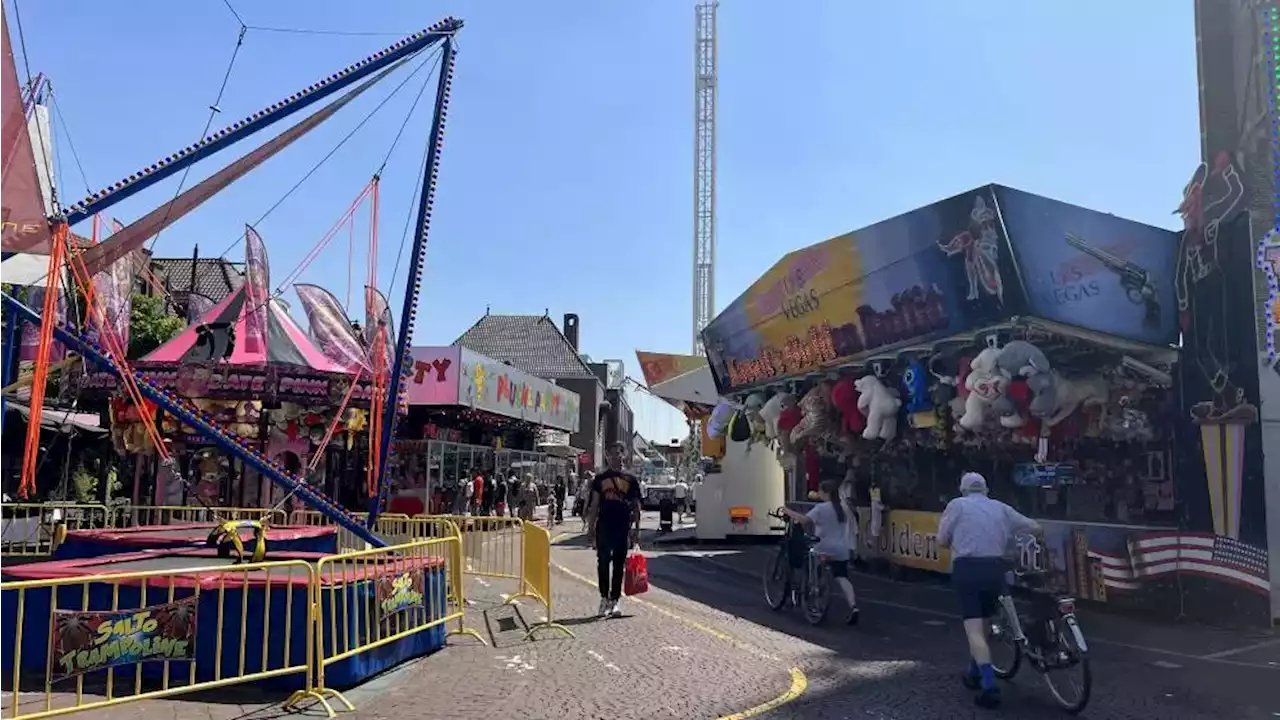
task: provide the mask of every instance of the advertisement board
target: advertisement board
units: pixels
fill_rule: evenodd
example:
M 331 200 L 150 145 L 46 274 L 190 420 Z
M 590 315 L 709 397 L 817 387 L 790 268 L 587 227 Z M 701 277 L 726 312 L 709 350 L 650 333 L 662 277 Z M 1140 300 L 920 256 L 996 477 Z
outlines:
M 705 357 L 696 355 L 681 355 L 641 351 L 637 350 L 636 355 L 647 385 L 651 387 L 684 374 L 693 372 L 705 366 L 707 362 Z
M 1173 344 L 1178 340 L 1177 309 L 1174 284 L 1179 238 L 1177 233 L 1002 186 L 994 186 L 998 207 L 1014 254 L 1031 315 L 1046 319 L 1151 344 Z
M 881 535 L 876 537 L 869 533 L 870 507 L 859 507 L 858 511 L 859 533 L 859 555 L 866 559 L 884 559 L 892 564 L 941 573 L 951 573 L 951 551 L 938 545 L 937 536 L 941 514 L 918 511 L 892 510 L 885 513 Z
M 407 401 L 409 405 L 454 405 L 458 403 L 460 369 L 461 365 L 459 348 L 451 347 L 411 347 L 411 354 L 413 365 L 406 380 Z
M 983 187 L 786 255 L 711 322 L 703 333 L 707 356 L 722 394 L 864 356 L 872 351 L 929 338 L 950 335 L 1020 313 L 1024 303 L 1007 242 L 997 216 L 992 188 Z
M 579 431 L 579 396 L 571 391 L 464 348 L 458 348 L 460 361 L 457 404 L 570 432 Z
M 78 611 L 56 610 L 52 613 L 52 629 L 49 677 L 52 682 L 111 667 L 136 664 L 149 661 L 190 662 L 195 660 L 197 598 L 193 596 L 170 603 L 122 611 Z

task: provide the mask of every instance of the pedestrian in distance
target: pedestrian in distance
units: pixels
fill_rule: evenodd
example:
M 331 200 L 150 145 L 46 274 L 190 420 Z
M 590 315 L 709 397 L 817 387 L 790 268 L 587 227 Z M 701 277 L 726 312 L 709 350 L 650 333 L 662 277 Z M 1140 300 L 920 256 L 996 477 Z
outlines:
M 971 663 L 963 678 L 964 687 L 977 692 L 974 703 L 985 708 L 996 708 L 1000 701 L 986 635 L 991 619 L 999 611 L 999 598 L 1006 593 L 1006 573 L 1010 567 L 1004 555 L 1016 535 L 1022 533 L 1041 534 L 1041 526 L 1004 503 L 989 497 L 986 479 L 977 472 L 966 472 L 960 480 L 960 496 L 950 501 L 942 514 L 937 537 L 939 545 L 950 548 L 953 560 L 951 582 L 959 598 L 965 631 L 971 656 Z
M 555 483 L 553 492 L 555 503 L 555 524 L 560 526 L 564 521 L 564 510 L 567 499 L 567 485 L 564 476 L 557 476 Z
M 675 508 L 678 519 L 678 524 L 683 525 L 688 502 L 689 486 L 681 476 L 674 487 Z
M 621 615 L 620 602 L 628 550 L 638 544 L 641 513 L 640 484 L 635 476 L 623 471 L 625 447 L 622 443 L 613 443 L 606 454 L 608 469 L 593 478 L 585 516 L 589 541 L 593 543 L 597 554 L 597 580 L 601 598 L 598 616 L 603 617 L 617 617 Z

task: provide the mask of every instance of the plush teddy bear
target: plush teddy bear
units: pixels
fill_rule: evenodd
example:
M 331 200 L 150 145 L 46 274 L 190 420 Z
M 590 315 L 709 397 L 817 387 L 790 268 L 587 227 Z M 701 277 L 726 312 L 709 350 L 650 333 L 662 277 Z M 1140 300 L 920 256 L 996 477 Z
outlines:
M 975 431 L 982 427 L 986 421 L 988 409 L 994 402 L 1005 394 L 1008 380 L 998 369 L 997 362 L 1001 352 L 1000 348 L 986 347 L 970 362 L 970 370 L 964 381 L 964 386 L 968 392 L 965 398 L 964 413 L 957 422 L 967 430 Z
M 752 393 L 745 399 L 743 411 L 749 426 L 752 442 L 764 439 L 766 435 L 765 422 L 761 414 L 762 409 L 766 403 L 763 395 L 759 393 Z
M 897 424 L 897 413 L 903 404 L 897 394 L 889 389 L 875 375 L 867 375 L 855 381 L 855 387 L 859 394 L 858 408 L 867 419 L 867 424 L 863 432 L 863 438 L 869 440 L 877 439 L 890 440 L 896 436 Z
M 860 434 L 865 428 L 866 421 L 858 407 L 858 394 L 851 377 L 843 377 L 833 385 L 831 396 L 832 404 L 837 410 L 841 417 L 841 429 L 848 434 Z

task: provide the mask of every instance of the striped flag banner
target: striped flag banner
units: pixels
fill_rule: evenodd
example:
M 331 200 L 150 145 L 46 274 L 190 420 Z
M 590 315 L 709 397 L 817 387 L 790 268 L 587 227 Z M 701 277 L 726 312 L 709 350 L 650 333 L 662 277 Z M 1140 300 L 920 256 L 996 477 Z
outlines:
M 1270 592 L 1270 586 L 1267 551 L 1235 539 L 1210 533 L 1159 532 L 1134 535 L 1128 543 L 1130 557 L 1126 558 L 1113 554 L 1090 549 L 1089 557 L 1101 566 L 1102 581 L 1107 588 L 1124 591 L 1138 590 L 1142 580 L 1181 573 L 1216 579 L 1266 594 Z

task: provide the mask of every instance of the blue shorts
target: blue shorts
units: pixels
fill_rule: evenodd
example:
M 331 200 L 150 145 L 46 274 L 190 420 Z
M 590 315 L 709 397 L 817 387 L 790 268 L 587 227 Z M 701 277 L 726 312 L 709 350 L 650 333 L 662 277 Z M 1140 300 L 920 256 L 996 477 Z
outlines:
M 1002 558 L 972 557 L 961 557 L 954 560 L 951 577 L 951 581 L 960 601 L 962 617 L 966 619 L 981 619 L 995 616 L 999 607 L 998 598 L 1006 592 L 1006 574 L 1009 564 Z

